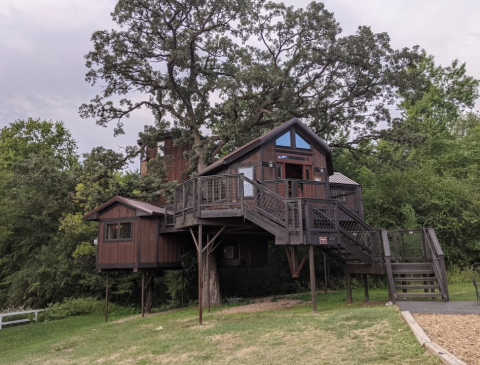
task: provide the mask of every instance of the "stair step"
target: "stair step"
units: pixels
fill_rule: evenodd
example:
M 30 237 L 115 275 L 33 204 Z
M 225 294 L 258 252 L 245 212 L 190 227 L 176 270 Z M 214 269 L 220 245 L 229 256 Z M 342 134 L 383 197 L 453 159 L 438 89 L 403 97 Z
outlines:
M 404 274 L 417 275 L 434 274 L 434 271 L 431 269 L 412 270 L 406 269 L 399 269 L 392 270 L 392 273 L 395 274 Z
M 391 266 L 392 266 L 392 270 L 401 269 L 424 270 L 431 269 L 432 269 L 432 264 L 430 263 L 392 263 Z
M 437 285 L 395 285 L 395 288 L 398 289 L 438 289 L 439 291 L 440 287 L 441 286 Z
M 408 281 L 412 282 L 416 282 L 417 281 L 419 282 L 424 281 L 422 282 L 436 281 L 436 277 L 434 276 L 430 276 L 426 277 L 422 276 L 423 277 L 417 276 L 419 277 L 393 277 L 394 281 L 403 281 L 408 282 Z
M 406 298 L 408 297 L 413 298 L 418 298 L 427 297 L 431 298 L 436 297 L 442 297 L 442 293 L 396 293 L 397 297 L 401 297 Z

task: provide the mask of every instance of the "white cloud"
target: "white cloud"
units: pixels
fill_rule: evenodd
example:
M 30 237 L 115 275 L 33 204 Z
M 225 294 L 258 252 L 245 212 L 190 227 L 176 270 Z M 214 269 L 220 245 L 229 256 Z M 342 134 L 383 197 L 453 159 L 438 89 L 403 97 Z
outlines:
M 120 146 L 135 143 L 139 131 L 143 130 L 143 125 L 151 123 L 151 115 L 145 111 L 134 115 L 125 121 L 126 135 L 113 139 L 113 126 L 106 129 L 96 126 L 94 120 L 82 120 L 78 115 L 78 107 L 93 98 L 99 89 L 98 85 L 92 87 L 85 82 L 84 55 L 92 49 L 90 38 L 93 31 L 115 27 L 110 17 L 117 0 L 0 0 L 0 127 L 16 120 L 29 117 L 57 120 L 63 120 L 79 143 L 80 151 L 85 152 L 98 145 L 116 149 Z M 360 24 L 370 26 L 374 32 L 388 32 L 393 48 L 409 47 L 419 45 L 435 56 L 436 61 L 445 66 L 456 58 L 467 63 L 468 73 L 480 79 L 480 23 L 477 18 L 480 11 L 480 2 L 469 0 L 455 2 L 444 0 L 360 0 L 324 0 L 326 8 L 334 14 L 346 34 L 354 33 Z M 285 2 L 300 7 L 308 6 L 309 0 L 289 0 Z

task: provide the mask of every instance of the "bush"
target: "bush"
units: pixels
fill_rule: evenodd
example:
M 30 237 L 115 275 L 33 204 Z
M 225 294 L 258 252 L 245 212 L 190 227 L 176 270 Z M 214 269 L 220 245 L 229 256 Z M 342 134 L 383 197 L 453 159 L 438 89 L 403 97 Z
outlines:
M 447 271 L 447 282 L 448 284 L 452 284 L 471 283 L 472 281 L 472 271 L 470 267 L 466 267 L 462 268 L 457 266 L 451 266 Z
M 105 311 L 105 303 L 104 301 L 86 297 L 87 298 L 67 298 L 61 303 L 49 304 L 45 311 L 39 314 L 41 320 L 45 320 L 45 321 L 65 318 L 73 316 L 97 314 L 103 314 Z M 134 309 L 127 307 L 122 307 L 113 303 L 109 303 L 109 314 L 115 314 L 132 313 Z

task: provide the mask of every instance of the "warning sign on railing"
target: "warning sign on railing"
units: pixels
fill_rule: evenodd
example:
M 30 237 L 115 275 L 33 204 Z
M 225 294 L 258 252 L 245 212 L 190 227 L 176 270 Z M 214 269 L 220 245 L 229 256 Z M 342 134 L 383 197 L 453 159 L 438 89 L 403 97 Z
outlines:
M 319 237 L 319 243 L 323 245 L 323 244 L 327 244 L 328 240 L 328 238 L 326 237 Z

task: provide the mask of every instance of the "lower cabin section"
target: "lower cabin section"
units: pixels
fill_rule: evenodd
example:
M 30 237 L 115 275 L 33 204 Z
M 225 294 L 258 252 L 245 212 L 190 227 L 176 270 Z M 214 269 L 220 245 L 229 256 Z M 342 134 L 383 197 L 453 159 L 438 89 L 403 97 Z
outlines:
M 268 239 L 263 237 L 259 238 L 250 236 L 240 236 L 229 238 L 224 240 L 222 248 L 217 251 L 218 265 L 222 267 L 261 267 L 266 265 L 268 261 Z

